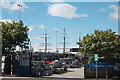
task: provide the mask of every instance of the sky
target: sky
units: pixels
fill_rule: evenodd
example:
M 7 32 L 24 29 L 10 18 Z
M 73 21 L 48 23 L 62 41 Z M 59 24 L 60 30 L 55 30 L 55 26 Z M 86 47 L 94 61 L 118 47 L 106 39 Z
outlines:
M 38 49 L 42 49 L 45 47 L 40 46 L 39 47 L 40 43 L 44 43 L 44 39 L 40 37 L 44 37 L 44 34 L 46 29 L 48 33 L 48 43 L 51 43 L 52 46 L 47 47 L 53 51 L 57 50 L 56 49 L 56 31 L 58 31 L 57 35 L 58 43 L 58 48 L 62 48 L 63 46 L 63 37 L 63 30 L 65 27 L 66 31 L 66 39 L 67 45 L 66 43 L 66 48 L 76 48 L 79 46 L 75 43 L 79 40 L 79 35 L 81 32 L 81 40 L 82 38 L 82 37 L 88 34 L 93 33 L 93 31 L 97 29 L 102 30 L 112 29 L 113 31 L 118 33 L 118 3 L 116 2 L 65 2 L 62 0 L 61 0 L 62 2 L 20 2 L 13 2 L 7 3 L 9 2 L 1 3 L 2 11 L 2 20 L 4 20 L 11 21 L 9 20 L 19 21 L 19 7 L 15 5 L 19 3 L 23 5 L 20 9 L 20 13 L 21 15 L 20 19 L 24 22 L 24 25 L 28 26 L 29 30 L 28 35 L 29 33 L 29 37 L 32 43 L 32 46 L 36 52 Z M 63 50 L 58 50 L 61 51 Z

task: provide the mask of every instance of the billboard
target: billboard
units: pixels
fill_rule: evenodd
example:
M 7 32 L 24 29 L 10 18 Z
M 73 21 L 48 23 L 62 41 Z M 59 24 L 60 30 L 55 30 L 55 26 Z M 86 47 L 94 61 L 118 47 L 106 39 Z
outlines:
M 97 69 L 106 69 L 106 62 L 97 62 Z M 110 62 L 108 62 L 108 69 L 113 69 L 115 64 L 116 63 Z M 96 62 L 91 62 L 93 63 L 90 63 L 89 67 L 92 69 L 96 69 Z

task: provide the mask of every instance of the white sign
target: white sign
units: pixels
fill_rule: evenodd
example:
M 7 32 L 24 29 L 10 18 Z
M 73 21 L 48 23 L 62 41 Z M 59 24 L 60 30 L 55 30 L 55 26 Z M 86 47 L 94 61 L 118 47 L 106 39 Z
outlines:
M 20 55 L 16 55 L 15 58 L 17 60 L 21 59 L 20 58 Z

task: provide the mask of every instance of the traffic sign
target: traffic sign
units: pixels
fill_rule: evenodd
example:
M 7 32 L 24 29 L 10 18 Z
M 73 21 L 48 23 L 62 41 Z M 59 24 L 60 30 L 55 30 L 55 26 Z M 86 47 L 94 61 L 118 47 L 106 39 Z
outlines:
M 20 53 L 18 52 L 17 50 L 16 55 Z
M 18 51 L 16 51 L 15 55 L 15 59 L 18 60 L 20 59 L 20 52 Z
M 94 61 L 98 61 L 98 54 L 94 54 Z
M 15 55 L 15 59 L 18 60 L 20 59 L 20 55 Z

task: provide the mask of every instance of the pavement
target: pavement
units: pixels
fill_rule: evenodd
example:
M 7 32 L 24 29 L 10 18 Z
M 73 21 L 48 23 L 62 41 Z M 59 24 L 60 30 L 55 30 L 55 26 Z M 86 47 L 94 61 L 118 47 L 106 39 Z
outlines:
M 14 75 L 4 75 L 0 77 L 0 79 L 5 80 L 120 80 L 120 79 L 102 79 L 104 78 L 98 79 L 92 78 L 84 79 L 84 67 L 80 67 L 82 68 L 69 68 L 67 72 L 59 74 L 54 74 L 50 76 L 46 76 L 36 77 L 17 77 Z
M 2 77 L 1 80 L 120 80 L 120 79 L 97 79 L 93 78 L 87 79 L 81 79 L 77 78 L 79 79 L 75 78 L 60 78 L 46 77 Z
M 82 68 L 68 68 L 68 71 L 64 73 L 58 74 L 54 74 L 50 76 L 43 76 L 46 77 L 54 77 L 57 78 L 55 77 L 60 78 L 70 78 L 68 79 L 73 78 L 78 78 L 76 79 L 80 78 L 84 78 L 84 67 L 80 67 Z

